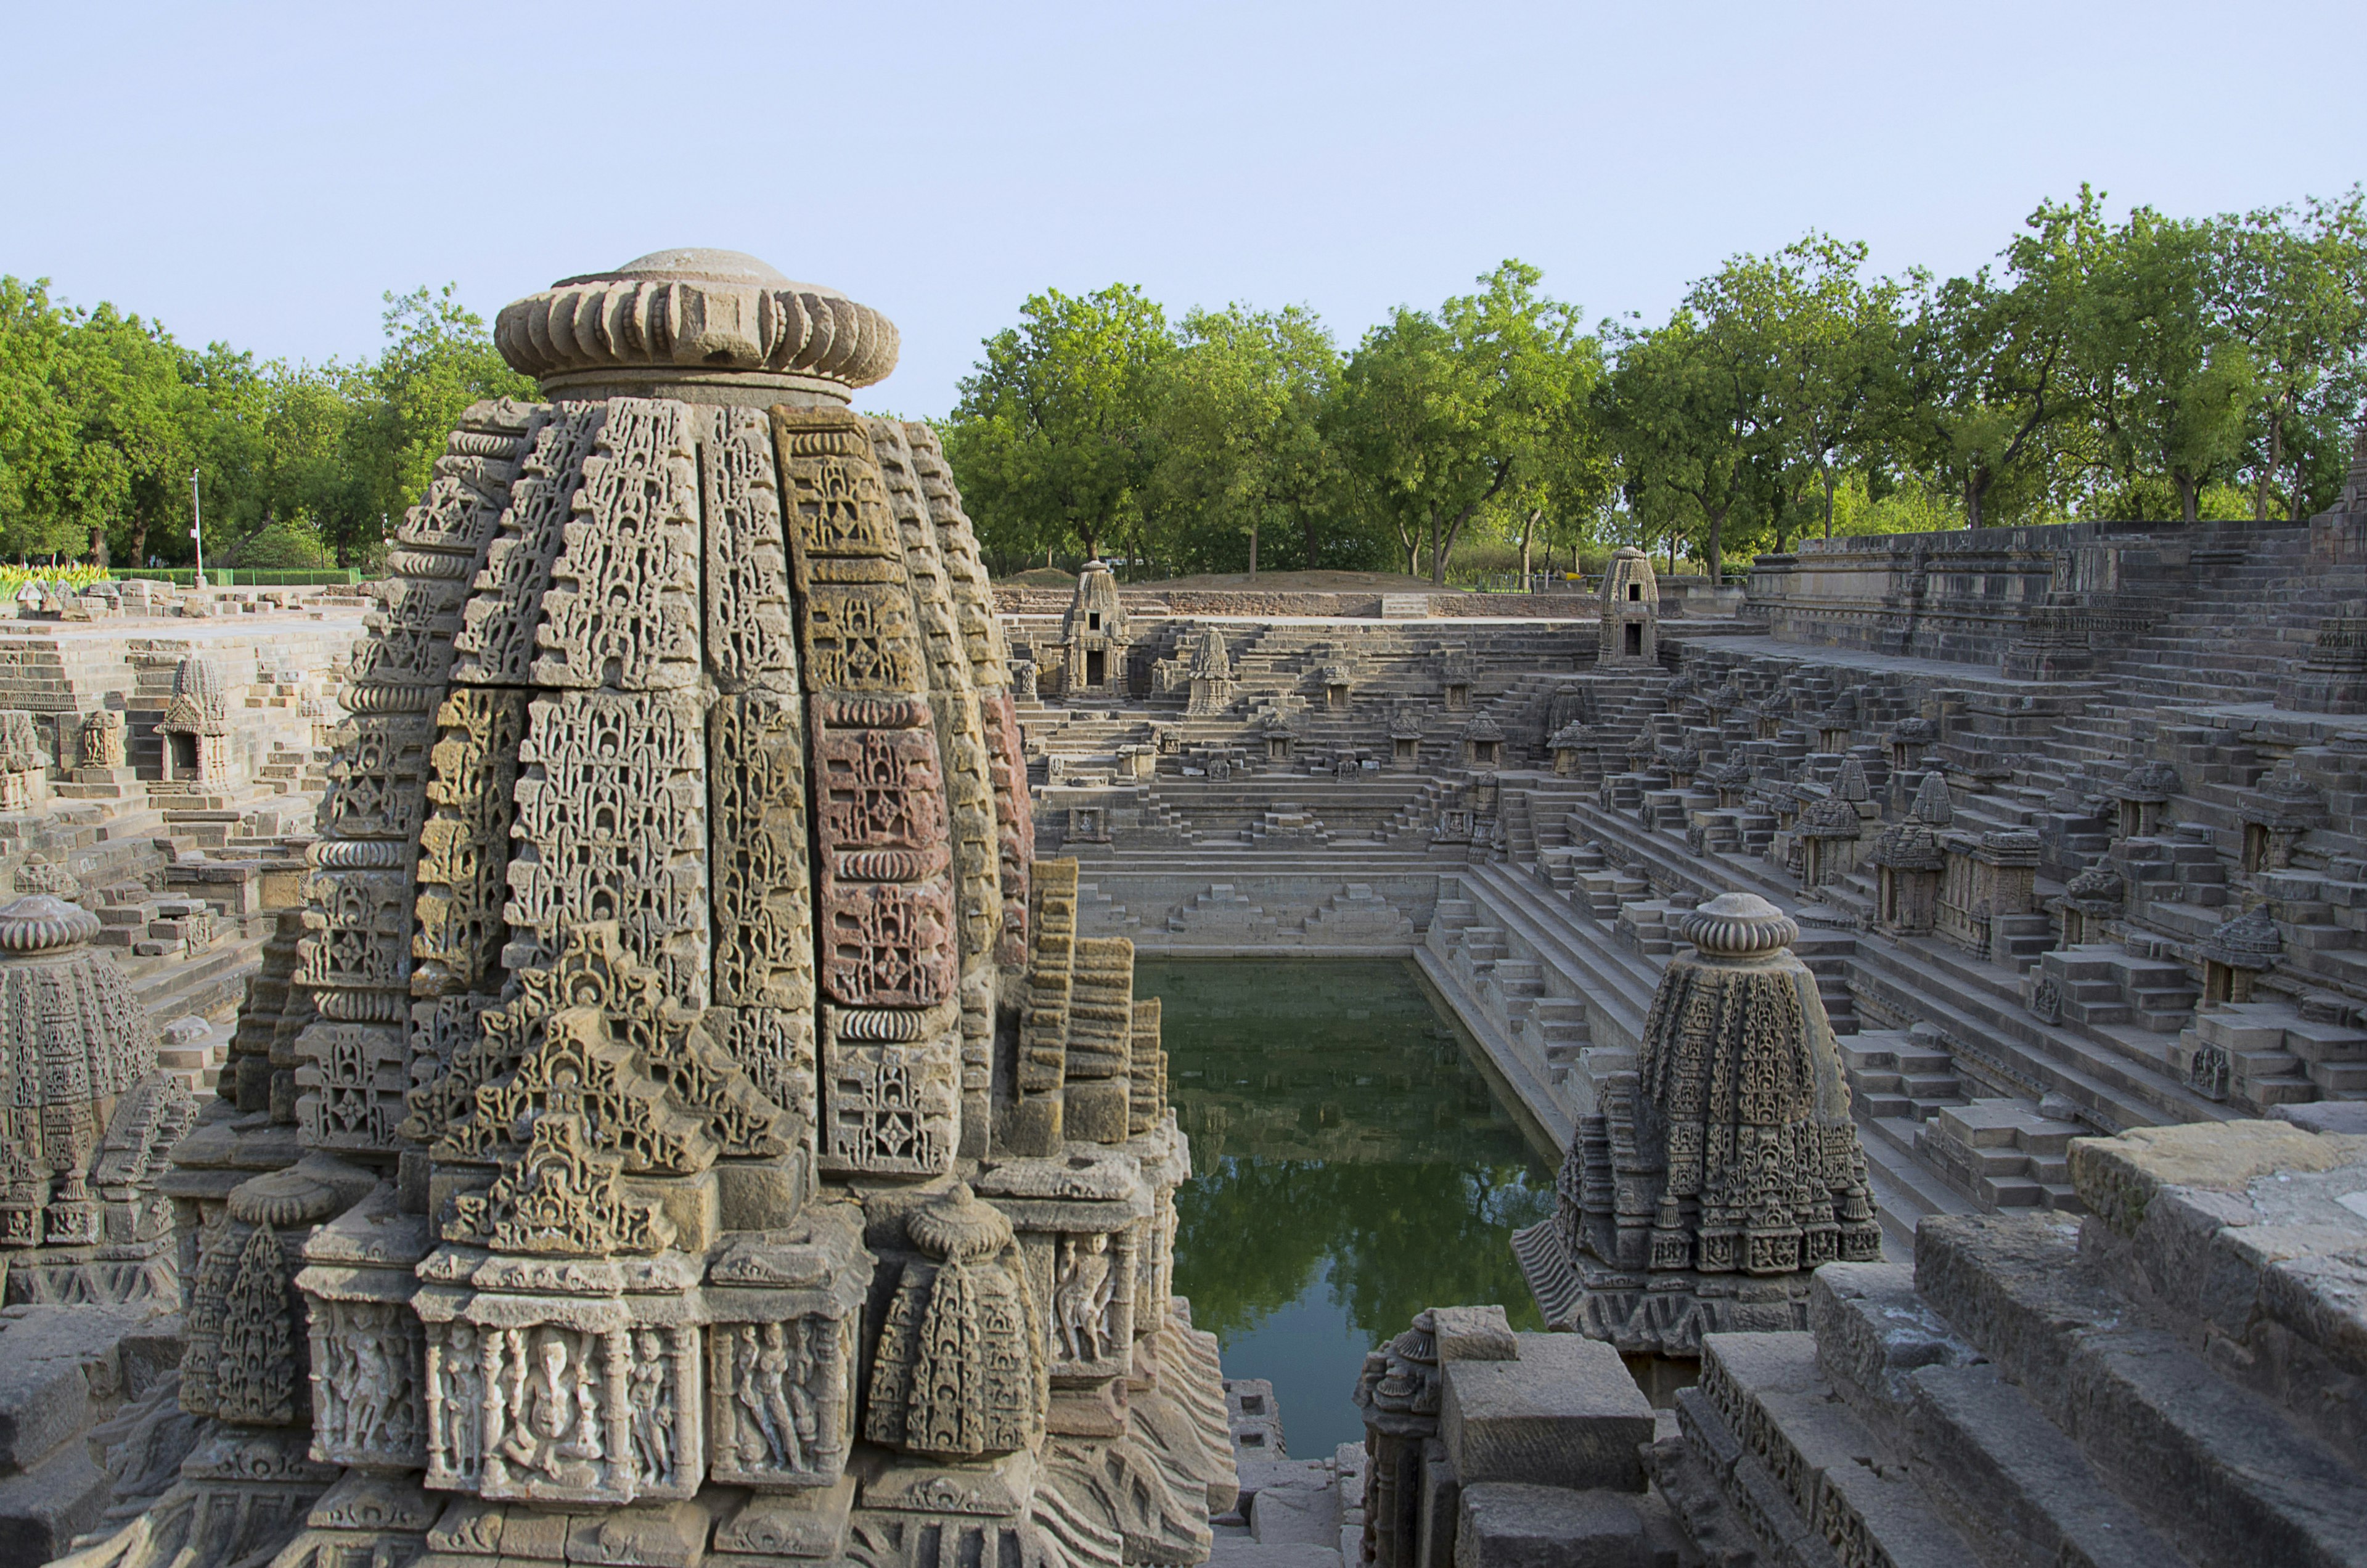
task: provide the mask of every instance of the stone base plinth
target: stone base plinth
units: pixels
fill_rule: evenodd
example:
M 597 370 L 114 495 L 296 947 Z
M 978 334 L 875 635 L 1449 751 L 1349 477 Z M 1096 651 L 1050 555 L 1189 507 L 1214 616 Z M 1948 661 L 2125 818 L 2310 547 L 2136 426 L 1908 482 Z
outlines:
M 1736 1273 L 1705 1274 L 1693 1269 L 1642 1271 L 1616 1269 L 1583 1255 L 1573 1261 L 1550 1220 L 1514 1234 L 1512 1248 L 1548 1325 L 1609 1342 L 1624 1354 L 1699 1358 L 1703 1334 L 1805 1329 L 1810 1272 L 1762 1277 Z

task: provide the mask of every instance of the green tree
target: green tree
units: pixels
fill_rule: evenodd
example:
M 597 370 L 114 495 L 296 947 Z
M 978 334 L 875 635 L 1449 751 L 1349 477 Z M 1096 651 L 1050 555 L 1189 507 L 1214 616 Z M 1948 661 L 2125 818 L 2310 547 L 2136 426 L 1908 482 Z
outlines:
M 1584 401 L 1600 367 L 1599 346 L 1580 328 L 1576 310 L 1538 293 L 1541 272 L 1515 259 L 1479 279 L 1481 290 L 1447 300 L 1435 316 L 1402 307 L 1368 333 L 1343 368 L 1329 424 L 1352 495 L 1394 531 L 1410 575 L 1426 548 L 1433 583 L 1444 585 L 1451 555 L 1467 527 L 1490 507 L 1506 505 L 1534 480 L 1542 484 L 1556 459 L 1555 448 L 1590 418 Z
M 1752 330 L 1764 344 L 1772 412 L 1761 468 L 1779 489 L 1778 534 L 1813 501 L 1826 538 L 1833 536 L 1834 495 L 1844 468 L 1872 460 L 1889 417 L 1887 393 L 1896 384 L 1900 355 L 1902 285 L 1891 279 L 1861 277 L 1866 246 L 1812 232 L 1764 263 L 1751 262 L 1746 288 L 1728 291 L 1751 302 Z
M 1616 363 L 1597 400 L 1598 414 L 1618 457 L 1622 490 L 1630 513 L 1646 539 L 1693 537 L 1714 580 L 1721 574 L 1730 522 L 1739 507 L 1748 510 L 1752 477 L 1750 462 L 1766 414 L 1764 359 L 1740 341 L 1729 323 L 1704 317 L 1688 303 L 1659 329 L 1609 328 Z
M 2251 354 L 2230 332 L 2216 301 L 2217 226 L 2207 220 L 2176 220 L 2139 206 L 2123 225 L 2089 248 L 2073 355 L 2085 384 L 2085 402 L 2101 444 L 2095 465 L 2112 481 L 2106 503 L 2127 511 L 2148 476 L 2168 480 L 2186 523 L 2198 521 L 2200 495 L 2207 485 L 2231 478 L 2242 455 L 2245 423 L 2256 392 Z
M 1908 460 L 1922 464 L 1962 507 L 1965 525 L 1976 528 L 2026 513 L 2048 490 L 2055 454 L 2052 436 L 2077 406 L 2068 369 L 2071 338 L 2064 300 L 2033 279 L 2001 288 L 1985 268 L 1969 278 L 1953 278 L 1935 287 L 1918 279 L 1918 308 L 1906 332 L 1891 407 L 1891 429 Z
M 423 497 L 449 433 L 468 405 L 486 398 L 535 398 L 535 383 L 502 360 L 482 318 L 458 302 L 456 285 L 448 283 L 438 291 L 421 287 L 405 295 L 385 294 L 384 332 L 388 341 L 378 360 L 363 371 L 325 367 L 322 378 L 342 386 L 354 407 L 341 432 L 341 481 L 302 505 L 318 518 L 322 534 L 343 562 L 352 563 L 377 553 L 386 523 Z M 293 421 L 309 417 L 290 409 Z
M 74 335 L 74 348 L 64 359 L 71 377 L 66 395 L 81 415 L 78 448 L 85 478 L 79 523 L 93 563 L 107 564 L 110 525 L 126 523 L 136 536 L 169 518 L 178 521 L 189 513 L 187 491 L 194 430 L 192 400 L 182 375 L 181 352 L 161 328 L 103 303 L 82 318 Z
M 51 301 L 45 278 L 27 284 L 12 276 L 0 276 L 0 548 L 14 556 L 51 551 L 74 543 L 76 510 L 68 499 L 79 431 L 74 412 L 61 394 L 62 363 L 69 349 L 67 312 Z
M 2253 517 L 2265 522 L 2272 498 L 2282 494 L 2281 511 L 2295 523 L 2332 499 L 2327 479 L 2339 474 L 2349 446 L 2349 426 L 2367 394 L 2367 197 L 2356 186 L 2339 200 L 2306 199 L 2298 210 L 2287 205 L 2223 219 L 2217 227 L 2216 283 L 2228 331 L 2248 354 L 2257 390 L 2242 463 L 2251 473 Z
M 1152 447 L 1155 371 L 1176 349 L 1162 310 L 1135 286 L 1114 285 L 1089 295 L 1070 296 L 1053 288 L 1029 298 L 1021 308 L 1021 323 L 984 341 L 985 356 L 960 384 L 961 399 L 943 430 L 949 462 L 987 547 L 999 554 L 1024 557 L 1073 541 L 1091 558 L 1139 515 L 1140 493 L 1156 457 Z
M 0 544 L 21 553 L 71 551 L 105 563 L 109 528 L 127 519 L 140 531 L 169 511 L 185 516 L 189 424 L 178 349 L 160 327 L 102 304 L 90 312 L 54 304 L 44 280 L 28 285 L 0 278 Z
M 1319 566 L 1334 464 L 1319 422 L 1339 370 L 1339 355 L 1328 331 L 1301 306 L 1265 313 L 1233 305 L 1221 311 L 1195 310 L 1184 318 L 1179 350 L 1162 360 L 1154 374 L 1155 443 L 1148 490 L 1149 510 L 1166 524 L 1184 553 L 1208 558 L 1230 553 L 1208 547 L 1236 537 L 1246 539 L 1249 575 L 1258 573 L 1262 536 L 1273 529 L 1296 531 L 1303 566 Z

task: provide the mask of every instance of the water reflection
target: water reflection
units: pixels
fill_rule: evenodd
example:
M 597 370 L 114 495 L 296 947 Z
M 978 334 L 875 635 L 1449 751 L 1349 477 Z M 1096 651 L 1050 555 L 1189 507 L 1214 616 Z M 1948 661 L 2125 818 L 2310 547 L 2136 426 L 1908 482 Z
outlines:
M 1363 1434 L 1348 1395 L 1365 1354 L 1425 1305 L 1502 1302 L 1518 1327 L 1541 1327 L 1508 1246 L 1510 1232 L 1550 1212 L 1551 1178 L 1401 962 L 1141 962 L 1137 964 L 1137 995 L 1161 997 L 1172 1100 L 1192 1143 L 1195 1177 L 1178 1196 L 1177 1287 L 1193 1300 L 1195 1324 L 1219 1336 L 1229 1375 L 1273 1380 L 1292 1454 L 1318 1458 Z

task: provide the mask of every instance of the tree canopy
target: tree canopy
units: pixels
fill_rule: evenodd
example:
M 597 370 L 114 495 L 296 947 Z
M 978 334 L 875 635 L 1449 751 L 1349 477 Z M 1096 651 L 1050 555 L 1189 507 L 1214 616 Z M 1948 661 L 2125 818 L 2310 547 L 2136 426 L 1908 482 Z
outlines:
M 1530 265 L 1510 259 L 1434 310 L 1400 305 L 1344 355 L 1307 307 L 1186 311 L 1177 326 L 1137 288 L 1030 298 L 1019 327 L 992 337 L 945 432 L 958 479 L 998 567 L 1109 551 L 1164 571 L 1386 565 L 1443 581 L 1476 556 L 1529 573 L 1534 550 L 1660 544 L 1716 573 L 1737 556 L 1820 535 L 2078 520 L 2302 518 L 2332 502 L 2367 391 L 2367 205 L 2361 193 L 2204 219 L 2175 219 L 2139 205 L 2115 222 L 2101 193 L 2083 187 L 2074 200 L 2041 202 L 1988 268 L 1942 281 L 1920 269 L 1875 276 L 1863 244 L 1814 232 L 1771 254 L 1738 254 L 1690 286 L 1664 321 L 1613 320 L 1590 332 Z
M 1549 565 L 1634 543 L 1712 571 L 1809 536 L 2086 520 L 2304 519 L 2337 495 L 2367 391 L 2367 197 L 2360 190 L 2237 214 L 2180 219 L 2138 205 L 2115 220 L 2102 193 L 2083 186 L 2073 199 L 2040 202 L 1989 265 L 1963 276 L 1871 274 L 1865 245 L 1816 231 L 1769 254 L 1737 254 L 1692 283 L 1662 321 L 1614 318 L 1590 329 L 1534 265 L 1510 258 L 1432 309 L 1401 304 L 1347 349 L 1307 305 L 1170 311 L 1134 285 L 1029 296 L 1013 325 L 990 336 L 940 434 L 995 570 L 1109 555 L 1133 573 L 1391 568 L 1443 583 L 1487 572 L 1526 581 L 1542 547 Z M 480 397 L 533 395 L 451 287 L 384 296 L 384 346 L 373 359 L 315 365 L 263 360 L 222 343 L 189 348 L 153 319 L 59 301 L 47 281 L 0 277 L 0 556 L 186 564 L 192 470 L 203 483 L 208 557 L 230 565 L 378 564 L 390 523 L 419 497 L 459 412 Z
M 0 277 L 0 552 L 12 557 L 62 555 L 124 565 L 190 563 L 191 472 L 199 479 L 208 560 L 265 568 L 378 564 L 388 525 L 421 495 L 460 411 L 483 397 L 533 395 L 533 383 L 501 362 L 481 318 L 461 306 L 452 287 L 385 296 L 385 348 L 374 361 L 317 365 L 264 362 L 219 343 L 196 350 L 177 343 L 163 326 L 104 303 L 87 310 L 56 301 L 47 281 Z

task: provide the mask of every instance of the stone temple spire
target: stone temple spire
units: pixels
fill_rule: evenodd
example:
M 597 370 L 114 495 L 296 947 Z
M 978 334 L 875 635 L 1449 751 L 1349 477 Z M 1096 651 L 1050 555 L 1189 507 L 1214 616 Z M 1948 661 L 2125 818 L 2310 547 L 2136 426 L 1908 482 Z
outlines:
M 1134 1001 L 1132 944 L 1076 936 L 1074 862 L 1037 867 L 1008 661 L 972 530 L 929 427 L 852 412 L 848 396 L 893 367 L 897 334 L 879 313 L 731 252 L 671 251 L 560 284 L 502 312 L 496 342 L 549 400 L 471 407 L 394 543 L 388 602 L 356 650 L 300 942 L 275 1021 L 180 1156 L 194 1275 L 181 1402 L 207 1426 L 175 1489 L 85 1561 L 95 1568 L 413 1561 L 470 1568 L 591 1552 L 610 1568 L 817 1561 L 1065 1568 L 1198 1562 L 1236 1491 L 1213 1346 L 1167 1292 L 1185 1145 L 1166 1101 L 1155 1007 Z
M 34 895 L 0 907 L 0 1258 L 7 1303 L 171 1301 L 176 1290 L 169 1223 L 157 1196 L 164 1153 L 187 1127 L 193 1113 L 187 1089 L 159 1067 L 155 1032 L 116 963 L 90 944 L 102 927 L 96 917 L 52 895 Z
M 1839 1055 L 1813 974 L 1788 949 L 1798 925 L 1756 895 L 1725 894 L 1686 917 L 1682 933 L 1697 951 L 1671 960 L 1655 996 L 1633 1070 L 1606 1076 L 1600 1111 L 1583 1118 L 1559 1179 L 1557 1215 L 1515 1235 L 1514 1249 L 1547 1321 L 1615 1343 L 1623 1352 L 1697 1356 L 1702 1333 L 1805 1327 L 1808 1273 L 1823 1262 L 1877 1259 L 1881 1243 Z

